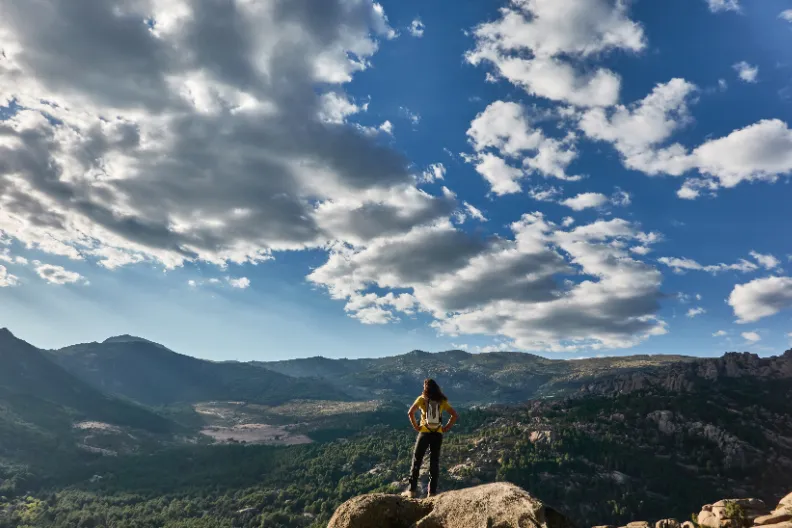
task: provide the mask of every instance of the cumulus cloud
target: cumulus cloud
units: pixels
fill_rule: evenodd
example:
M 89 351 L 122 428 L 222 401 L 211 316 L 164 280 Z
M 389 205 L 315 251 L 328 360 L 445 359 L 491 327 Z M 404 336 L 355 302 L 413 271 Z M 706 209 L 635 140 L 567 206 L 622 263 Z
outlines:
M 413 37 L 420 38 L 424 35 L 425 27 L 421 20 L 419 18 L 415 18 L 411 23 L 409 27 L 409 32 Z
M 230 277 L 226 277 L 228 284 L 233 288 L 242 289 L 246 289 L 250 287 L 251 282 L 247 277 L 234 278 Z
M 559 139 L 547 137 L 542 130 L 534 127 L 531 123 L 524 107 L 515 102 L 496 101 L 491 104 L 472 121 L 467 133 L 470 142 L 476 153 L 467 159 L 476 164 L 477 171 L 489 181 L 493 193 L 500 195 L 520 192 L 522 188 L 518 181 L 532 173 L 564 180 L 577 181 L 581 176 L 567 174 L 567 169 L 577 156 L 572 135 Z M 520 166 L 515 168 L 506 161 L 507 158 Z
M 606 0 L 513 0 L 501 11 L 499 19 L 475 27 L 476 48 L 465 56 L 472 65 L 489 64 L 497 75 L 522 88 L 529 94 L 585 107 L 613 105 L 619 100 L 620 78 L 613 72 L 604 68 L 586 70 L 582 65 L 587 58 L 613 50 L 642 51 L 646 45 L 643 28 L 629 18 L 627 3 Z
M 343 85 L 368 66 L 381 41 L 395 36 L 380 5 L 368 0 L 329 0 L 321 2 L 321 16 L 315 16 L 317 1 L 255 3 L 238 0 L 224 2 L 176 1 L 78 3 L 34 1 L 4 3 L 0 26 L 5 51 L 0 64 L 0 102 L 15 101 L 15 110 L 0 123 L 0 231 L 25 246 L 69 258 L 97 260 L 109 269 L 138 262 L 156 262 L 171 268 L 196 259 L 218 264 L 266 261 L 277 251 L 319 247 L 345 240 L 343 233 L 360 234 L 348 225 L 367 220 L 391 233 L 441 218 L 456 207 L 446 199 L 417 192 L 407 159 L 348 121 L 365 107 L 344 94 Z M 406 216 L 399 211 L 406 196 L 417 201 Z
M 723 337 L 729 334 L 726 331 L 720 330 L 712 334 L 713 337 Z
M 18 277 L 10 273 L 4 265 L 0 265 L 0 288 L 15 286 L 19 284 Z
M 579 194 L 574 197 L 563 200 L 560 203 L 576 211 L 581 211 L 585 209 L 601 207 L 609 203 L 608 197 L 600 193 L 587 192 Z
M 754 343 L 760 341 L 761 341 L 761 336 L 756 332 L 744 332 L 740 334 L 742 335 L 741 336 L 748 341 Z
M 792 9 L 789 9 L 784 11 L 779 14 L 779 18 L 780 18 L 789 22 L 792 22 Z
M 736 285 L 728 298 L 728 303 L 732 308 L 739 323 L 750 323 L 775 314 L 784 309 L 792 307 L 792 278 L 786 277 L 770 277 L 757 279 L 745 284 Z
M 701 196 L 703 190 L 713 192 L 720 188 L 730 188 L 746 181 L 764 180 L 773 182 L 780 176 L 792 173 L 792 132 L 786 123 L 777 119 L 764 120 L 732 132 L 727 136 L 706 141 L 691 151 L 679 143 L 669 143 L 672 135 L 691 121 L 689 106 L 698 90 L 696 86 L 682 79 L 674 79 L 666 83 L 657 85 L 647 97 L 628 106 L 619 105 L 612 109 L 592 108 L 579 114 L 579 128 L 590 139 L 611 143 L 621 155 L 624 166 L 651 175 L 665 175 L 680 176 L 696 169 L 701 176 L 688 179 L 676 194 L 682 199 L 693 200 Z
M 66 269 L 61 266 L 48 264 L 44 264 L 38 261 L 34 261 L 33 263 L 35 271 L 38 275 L 40 277 L 49 283 L 60 285 L 77 283 L 77 282 L 86 280 L 79 273 L 66 270 Z
M 744 181 L 763 180 L 774 181 L 780 176 L 792 173 L 792 130 L 781 120 L 765 120 L 733 132 L 725 137 L 706 142 L 694 151 L 695 164 L 702 173 L 715 177 L 723 187 L 731 188 Z
M 737 73 L 738 77 L 743 81 L 749 83 L 756 83 L 758 75 L 759 68 L 744 61 L 739 62 L 734 64 L 733 67 Z
M 408 291 L 414 304 L 409 307 L 432 316 L 436 329 L 448 335 L 480 334 L 505 336 L 517 349 L 566 350 L 629 347 L 649 337 L 666 332 L 665 324 L 655 314 L 659 303 L 661 275 L 656 269 L 632 258 L 616 242 L 626 242 L 649 237 L 624 220 L 600 221 L 566 230 L 535 213 L 525 215 L 511 226 L 513 238 L 482 239 L 458 230 L 448 223 L 416 228 L 408 234 L 379 240 L 362 249 L 337 248 L 326 264 L 314 270 L 308 279 L 326 288 L 334 298 L 347 300 L 349 311 L 354 315 L 360 306 L 356 299 L 365 296 L 371 306 L 385 307 L 374 302 L 379 297 L 368 289 Z M 378 312 L 377 320 L 391 319 Z
M 738 0 L 706 0 L 708 4 L 710 11 L 715 12 L 728 11 L 732 11 L 739 12 L 741 8 Z
M 674 133 L 690 121 L 688 106 L 692 97 L 697 92 L 697 86 L 679 78 L 657 85 L 647 97 L 629 106 L 619 105 L 609 111 L 602 108 L 594 108 L 586 111 L 580 116 L 579 128 L 588 138 L 611 143 L 622 156 L 625 166 L 652 175 L 662 173 L 681 174 L 690 168 L 684 147 L 678 144 L 660 148 Z
M 694 318 L 707 312 L 705 308 L 699 307 L 694 307 L 696 308 L 691 308 L 687 311 L 686 316 L 689 318 Z

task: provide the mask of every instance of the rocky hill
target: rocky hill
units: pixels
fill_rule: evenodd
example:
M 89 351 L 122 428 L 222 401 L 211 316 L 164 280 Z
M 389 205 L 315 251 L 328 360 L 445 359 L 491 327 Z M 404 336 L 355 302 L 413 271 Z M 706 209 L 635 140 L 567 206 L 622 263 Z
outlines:
M 495 483 L 441 494 L 427 500 L 416 500 L 393 495 L 375 494 L 356 497 L 338 507 L 327 528 L 461 528 L 574 528 L 574 524 L 564 515 L 518 487 L 507 483 Z M 771 511 L 762 500 L 751 498 L 725 499 L 710 505 L 705 505 L 693 521 L 681 521 L 671 518 L 659 519 L 654 524 L 654 528 L 792 528 L 792 492 Z M 651 528 L 652 524 L 647 521 L 631 521 L 621 528 Z M 615 528 L 615 525 L 603 525 L 594 528 Z
M 581 387 L 582 392 L 596 394 L 626 393 L 638 390 L 653 389 L 663 389 L 671 391 L 691 391 L 703 383 L 746 378 L 761 380 L 769 380 L 792 379 L 792 349 L 780 356 L 765 358 L 749 353 L 728 353 L 719 358 L 704 358 L 692 361 L 653 366 L 630 372 L 615 372 L 598 379 L 586 380 Z

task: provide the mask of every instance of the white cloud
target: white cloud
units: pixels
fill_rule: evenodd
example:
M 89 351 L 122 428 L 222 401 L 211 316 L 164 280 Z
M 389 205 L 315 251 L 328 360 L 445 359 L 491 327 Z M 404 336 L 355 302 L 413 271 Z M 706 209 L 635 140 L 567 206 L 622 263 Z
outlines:
M 631 195 L 627 192 L 622 190 L 617 187 L 615 191 L 610 200 L 614 206 L 623 207 L 629 206 L 632 202 Z
M 248 289 L 251 283 L 249 279 L 245 277 L 235 278 L 230 277 L 226 277 L 228 284 L 233 288 L 242 289 Z
M 645 246 L 636 246 L 630 248 L 630 251 L 636 254 L 643 256 L 647 255 L 653 250 L 649 247 Z
M 779 18 L 783 19 L 789 22 L 792 22 L 792 9 L 789 9 L 784 11 L 779 14 Z
M 700 196 L 700 192 L 696 189 L 692 187 L 687 185 L 683 185 L 677 192 L 677 196 L 682 199 L 689 200 L 695 200 Z
M 468 344 L 463 344 L 465 343 L 459 344 L 455 343 L 451 343 L 452 348 L 460 350 L 468 350 L 469 346 Z
M 699 307 L 694 307 L 696 308 L 691 308 L 687 311 L 686 316 L 689 318 L 694 318 L 707 312 L 705 308 Z
M 728 332 L 721 330 L 718 331 L 712 334 L 712 337 L 723 337 L 729 334 L 728 333 Z
M 69 271 L 61 266 L 48 264 L 44 264 L 38 261 L 34 261 L 33 263 L 36 273 L 43 279 L 49 283 L 58 285 L 71 284 L 86 280 L 78 273 Z
M 581 115 L 579 126 L 582 132 L 590 138 L 611 143 L 623 157 L 624 166 L 650 174 L 666 173 L 681 174 L 689 168 L 684 149 L 681 145 L 676 144 L 663 149 L 658 148 L 670 138 L 672 134 L 690 121 L 688 103 L 697 90 L 696 86 L 682 79 L 676 78 L 664 84 L 658 84 L 648 96 L 630 106 L 618 105 L 611 112 L 601 108 L 589 109 Z
M 408 32 L 414 37 L 420 38 L 424 36 L 425 27 L 421 20 L 418 17 L 411 22 Z
M 27 265 L 29 260 L 21 256 L 14 256 L 10 254 L 10 249 L 5 248 L 0 251 L 0 261 L 5 262 L 10 264 Z
M 563 200 L 559 203 L 576 211 L 581 211 L 588 208 L 596 208 L 601 207 L 609 203 L 608 197 L 600 193 L 587 192 L 579 194 L 574 197 Z
M 758 66 L 751 65 L 744 61 L 740 61 L 742 62 L 735 63 L 733 67 L 737 73 L 738 77 L 743 81 L 749 83 L 756 83 L 758 75 L 759 70 Z
M 564 227 L 568 227 L 572 226 L 575 222 L 575 219 L 572 217 L 564 217 L 562 221 L 562 226 Z
M 744 332 L 740 334 L 742 335 L 741 336 L 748 341 L 754 343 L 760 341 L 761 341 L 761 336 L 756 332 Z
M 485 63 L 492 65 L 496 73 L 532 95 L 582 106 L 607 106 L 617 103 L 620 87 L 620 77 L 606 68 L 585 72 L 578 62 L 588 57 L 619 49 L 637 52 L 643 50 L 646 44 L 642 26 L 628 18 L 627 3 L 604 0 L 512 0 L 508 7 L 502 8 L 500 18 L 492 22 L 482 24 L 475 29 L 476 48 L 467 54 L 467 60 L 474 65 Z
M 385 120 L 378 128 L 378 130 L 384 133 L 389 135 L 393 135 L 393 125 L 389 120 Z
M 0 264 L 0 288 L 10 287 L 18 285 L 19 283 L 18 277 L 8 272 L 7 268 Z
M 354 316 L 360 308 L 371 305 L 386 309 L 368 289 L 374 287 L 383 290 L 407 290 L 416 304 L 409 309 L 422 311 L 434 317 L 434 326 L 446 335 L 484 335 L 502 336 L 512 342 L 511 348 L 555 351 L 630 347 L 650 336 L 665 333 L 666 325 L 654 315 L 659 303 L 661 274 L 649 265 L 632 259 L 620 246 L 632 240 L 653 238 L 623 220 L 600 221 L 566 230 L 535 213 L 525 215 L 511 226 L 514 238 L 485 240 L 458 230 L 448 223 L 416 228 L 409 234 L 380 239 L 361 249 L 337 248 L 325 265 L 316 269 L 309 277 L 312 282 L 325 286 L 334 298 L 348 300 L 347 310 Z M 580 280 L 556 282 L 556 277 L 567 277 L 576 270 Z M 391 318 L 377 311 L 379 320 Z M 361 297 L 367 299 L 367 305 L 356 302 Z M 389 309 L 394 316 L 400 309 Z
M 728 301 L 738 319 L 738 323 L 748 323 L 757 321 L 765 317 L 771 316 L 786 308 L 792 307 L 792 278 L 786 277 L 770 277 L 757 279 L 745 284 L 736 285 L 729 296 Z
M 761 254 L 755 251 L 751 251 L 750 254 L 760 265 L 766 269 L 771 270 L 775 269 L 780 265 L 780 261 L 772 255 L 768 254 Z
M 443 180 L 446 173 L 446 168 L 443 163 L 435 163 L 428 166 L 423 172 L 419 180 L 426 183 L 433 183 L 438 181 Z
M 651 175 L 664 174 L 678 176 L 697 169 L 702 177 L 688 179 L 677 193 L 680 198 L 690 200 L 698 198 L 704 190 L 713 192 L 720 188 L 731 188 L 745 181 L 763 180 L 773 182 L 780 176 L 792 173 L 792 132 L 786 123 L 777 119 L 765 120 L 732 132 L 727 136 L 706 141 L 691 152 L 679 143 L 667 144 L 672 135 L 690 121 L 688 105 L 697 90 L 696 86 L 682 79 L 674 79 L 667 83 L 657 85 L 649 96 L 629 106 L 617 106 L 611 112 L 601 108 L 592 108 L 580 114 L 579 128 L 589 138 L 611 143 L 621 155 L 624 166 Z
M 761 121 L 755 124 L 733 132 L 725 137 L 706 142 L 694 151 L 695 164 L 701 172 L 716 177 L 722 187 L 731 188 L 744 181 L 762 180 L 775 181 L 778 176 L 792 173 L 792 132 L 784 122 L 776 119 Z
M 191 279 L 187 281 L 188 285 L 193 288 L 197 287 L 198 285 L 197 281 Z
M 739 260 L 737 263 L 729 264 L 703 265 L 694 260 L 686 258 L 666 257 L 661 257 L 657 261 L 673 269 L 674 272 L 681 273 L 688 271 L 703 271 L 714 274 L 726 271 L 735 271 L 744 273 L 753 272 L 758 270 L 758 266 L 744 259 Z
M 739 12 L 741 8 L 738 0 L 707 0 L 710 11 L 714 12 L 727 11 L 734 11 Z
M 728 88 L 728 84 L 726 80 L 722 78 L 718 80 L 718 89 L 721 91 L 726 91 Z
M 517 193 L 521 192 L 522 188 L 518 181 L 526 176 L 524 171 L 510 165 L 503 159 L 491 153 L 484 153 L 475 157 L 475 170 L 489 182 L 492 192 L 498 196 Z
M 492 185 L 492 192 L 498 195 L 519 192 L 522 187 L 516 182 L 530 173 L 537 173 L 543 176 L 572 181 L 579 180 L 580 176 L 566 174 L 568 167 L 577 157 L 573 136 L 568 136 L 560 140 L 548 137 L 542 131 L 531 124 L 524 107 L 514 102 L 497 101 L 492 103 L 471 122 L 467 135 L 471 144 L 476 152 L 470 159 L 481 164 L 485 159 L 488 166 L 500 165 L 499 177 L 492 179 L 480 171 Z M 521 163 L 523 170 L 515 168 L 506 170 L 504 157 Z M 497 152 L 502 162 L 496 162 L 487 156 L 494 156 L 491 151 Z M 503 184 L 506 179 L 511 183 Z
M 466 213 L 475 219 L 482 222 L 486 222 L 487 219 L 481 210 L 480 210 L 471 204 L 467 202 L 463 202 L 463 206 L 465 207 Z
M 533 200 L 540 201 L 554 202 L 558 200 L 562 194 L 562 190 L 560 188 L 551 186 L 543 186 L 539 187 L 534 187 L 528 190 L 528 194 Z M 570 217 L 566 217 L 571 219 L 573 224 L 574 220 Z

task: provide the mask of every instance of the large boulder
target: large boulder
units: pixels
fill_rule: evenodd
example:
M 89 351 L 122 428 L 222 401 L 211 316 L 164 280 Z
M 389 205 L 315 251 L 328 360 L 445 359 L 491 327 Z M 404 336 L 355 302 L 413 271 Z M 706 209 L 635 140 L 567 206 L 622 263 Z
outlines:
M 767 508 L 764 503 L 758 499 L 726 499 L 717 502 L 711 505 L 705 505 L 702 510 L 698 515 L 697 522 L 701 527 L 710 528 L 741 528 L 753 525 L 753 520 L 767 513 Z
M 792 492 L 790 494 L 783 498 L 773 512 L 759 517 L 754 520 L 754 525 L 770 528 L 771 526 L 775 528 L 787 528 L 783 526 L 776 527 L 776 525 L 785 524 L 790 524 L 790 528 L 792 528 Z
M 429 499 L 417 500 L 394 495 L 374 494 L 356 497 L 341 505 L 330 520 L 327 528 L 561 528 L 574 528 L 573 524 L 562 515 L 518 487 L 507 483 L 495 483 L 459 490 L 445 492 Z

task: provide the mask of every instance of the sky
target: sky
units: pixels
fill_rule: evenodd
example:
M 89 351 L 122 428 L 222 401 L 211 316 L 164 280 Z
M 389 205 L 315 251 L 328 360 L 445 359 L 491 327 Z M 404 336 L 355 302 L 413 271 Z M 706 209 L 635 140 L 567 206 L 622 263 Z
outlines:
M 735 350 L 773 356 L 792 346 L 792 129 L 792 3 L 788 0 L 491 0 L 477 2 L 368 0 L 0 0 L 0 324 L 39 347 L 53 348 L 125 334 L 140 335 L 186 354 L 209 359 L 272 360 L 299 357 L 379 357 L 413 350 L 524 351 L 557 358 L 666 353 L 712 356 Z

